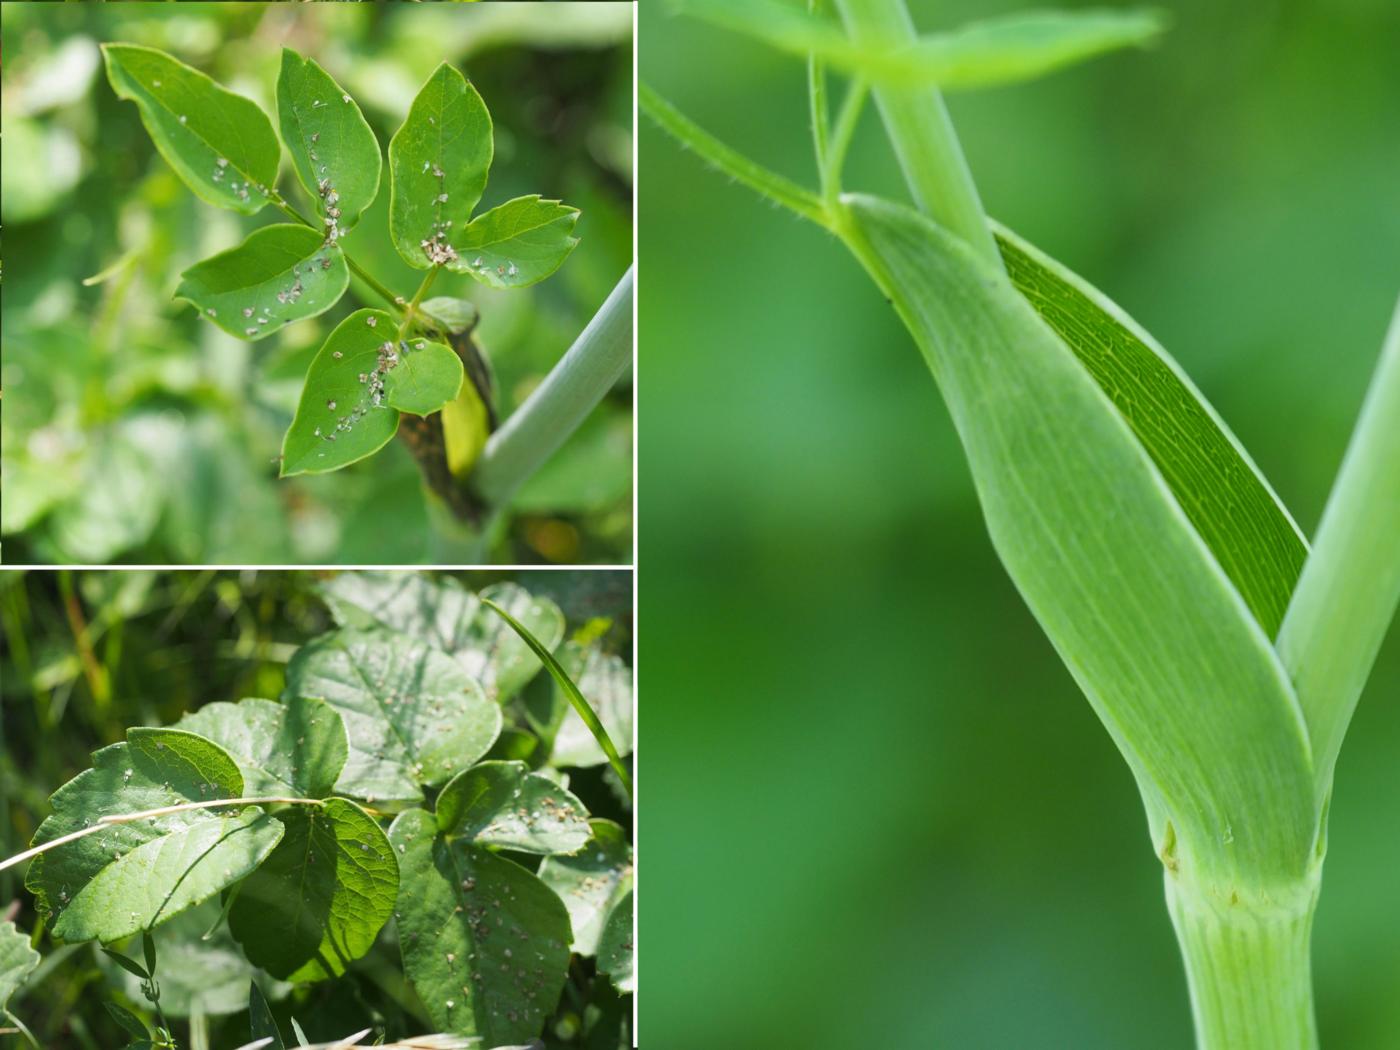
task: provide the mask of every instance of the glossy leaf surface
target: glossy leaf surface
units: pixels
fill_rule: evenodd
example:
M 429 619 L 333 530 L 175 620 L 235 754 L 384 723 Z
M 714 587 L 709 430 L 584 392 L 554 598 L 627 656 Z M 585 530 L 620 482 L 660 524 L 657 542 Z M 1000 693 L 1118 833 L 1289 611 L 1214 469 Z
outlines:
M 398 411 L 423 416 L 439 411 L 457 396 L 464 380 L 464 370 L 461 360 L 453 350 L 444 344 L 422 340 L 410 340 L 400 344 L 400 362 L 386 374 L 384 395 L 389 405 Z
M 569 912 L 573 934 L 573 950 L 580 955 L 596 954 L 605 923 L 614 906 L 630 887 L 634 868 L 632 850 L 621 827 L 612 821 L 596 819 L 589 822 L 591 833 L 588 842 L 575 855 L 546 857 L 539 869 L 539 877 L 559 895 Z
M 258 340 L 273 335 L 290 322 L 316 316 L 331 308 L 345 292 L 349 278 L 347 265 L 339 246 L 326 244 L 320 233 L 300 224 L 278 224 L 257 229 L 242 244 L 205 260 L 184 272 L 175 295 L 192 303 L 204 318 L 240 339 Z
M 540 854 L 573 853 L 582 848 L 590 836 L 586 808 L 576 797 L 549 778 L 530 772 L 522 761 L 490 761 L 477 764 L 451 780 L 438 797 L 436 811 L 439 827 L 446 835 L 463 837 L 475 843 Z
M 293 697 L 282 703 L 253 697 L 236 703 L 214 702 L 182 718 L 175 727 L 195 733 L 220 745 L 237 763 L 244 782 L 244 791 L 250 796 L 290 795 L 318 798 L 329 796 L 345 764 L 348 746 L 344 726 L 337 712 L 321 700 Z
M 414 800 L 422 797 L 421 785 L 439 785 L 486 753 L 500 732 L 503 715 L 453 659 L 420 641 L 391 630 L 340 630 L 319 637 L 295 653 L 286 670 L 287 694 L 322 698 L 341 714 L 349 738 L 349 757 L 339 782 L 340 791 L 360 798 Z
M 160 153 L 195 194 L 208 203 L 249 214 L 259 211 L 268 201 L 268 190 L 275 185 L 280 155 L 279 143 L 267 117 L 255 103 L 218 85 L 206 75 L 156 49 L 132 44 L 102 44 L 109 81 L 119 97 L 136 102 L 144 125 Z

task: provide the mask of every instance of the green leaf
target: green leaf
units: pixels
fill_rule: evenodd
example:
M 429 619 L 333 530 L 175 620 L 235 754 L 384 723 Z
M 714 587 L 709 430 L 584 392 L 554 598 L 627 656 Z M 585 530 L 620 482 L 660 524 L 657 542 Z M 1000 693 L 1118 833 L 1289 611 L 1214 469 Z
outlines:
M 449 269 L 470 274 L 476 280 L 495 288 L 523 287 L 539 282 L 557 270 L 579 242 L 571 235 L 579 216 L 578 210 L 553 200 L 542 200 L 539 194 L 513 199 L 474 218 L 452 242 L 460 257 L 446 264 Z
M 561 900 L 531 872 L 482 848 L 438 834 L 434 816 L 416 808 L 399 815 L 390 829 L 390 838 L 399 854 L 402 875 L 397 913 L 399 938 L 405 970 L 436 1028 L 452 1033 L 481 1036 L 485 1046 L 525 1043 L 540 1033 L 562 991 L 569 963 L 570 918 Z
M 365 955 L 393 911 L 398 888 L 398 866 L 389 842 L 375 820 L 352 802 L 333 797 L 321 809 L 299 808 L 283 815 L 287 831 L 280 845 L 243 884 L 229 915 L 229 929 L 243 947 L 249 960 L 274 976 L 294 982 L 314 981 L 342 975 L 348 963 Z
M 475 327 L 479 319 L 479 310 L 470 300 L 450 297 L 436 297 L 420 303 L 419 310 L 451 334 L 460 334 Z
M 1182 370 L 1157 342 L 1104 295 L 1008 230 L 997 229 L 999 245 L 1010 280 L 1085 367 L 1120 412 L 1160 470 L 1184 512 L 1270 637 L 1276 635 L 1308 550 L 1300 531 L 1247 453 Z
M 635 898 L 631 888 L 614 904 L 607 918 L 598 946 L 598 965 L 600 972 L 607 974 L 620 992 L 631 993 L 636 991 L 633 903 Z
M 835 67 L 878 81 L 912 84 L 933 84 L 951 90 L 997 86 L 1029 80 L 1113 50 L 1151 43 L 1167 26 L 1164 14 L 1151 10 L 1028 11 L 972 23 L 948 32 L 921 36 L 911 47 L 870 47 L 849 39 L 837 24 L 798 8 L 769 0 L 682 0 L 681 10 L 754 37 L 774 47 L 802 57 L 815 56 Z
M 115 1002 L 108 1001 L 103 1003 L 108 1012 L 121 1027 L 137 1039 L 144 1040 L 149 1040 L 152 1034 L 148 1025 L 133 1013 Z
M 282 823 L 253 807 L 241 809 L 197 809 L 120 823 L 42 854 L 32 863 L 26 884 L 36 895 L 42 913 L 54 916 L 53 935 L 68 941 L 98 939 L 107 944 L 167 920 L 234 883 L 257 867 L 282 837 Z M 50 798 L 54 813 L 43 822 L 34 838 L 35 846 L 93 825 L 101 817 L 156 809 L 178 804 L 242 797 L 243 781 L 232 758 L 217 745 L 191 733 L 170 729 L 132 728 L 125 742 L 106 747 L 93 754 L 93 766 L 63 786 Z
M 334 329 L 311 363 L 296 414 L 284 438 L 281 476 L 286 477 L 304 473 L 321 473 L 334 470 L 373 455 L 394 437 L 400 415 L 383 401 L 384 374 L 398 362 L 393 319 L 386 311 L 362 309 L 351 314 Z
M 390 406 L 402 412 L 423 416 L 439 411 L 457 396 L 464 378 L 463 364 L 455 351 L 441 343 L 414 340 L 400 343 L 400 361 L 385 377 L 384 396 Z
M 618 656 L 606 653 L 597 642 L 585 646 L 571 641 L 560 649 L 556 657 L 567 676 L 572 679 L 593 710 L 621 756 L 631 753 L 633 730 L 633 697 L 631 669 Z M 567 692 L 557 681 L 548 693 L 536 693 L 526 699 L 530 714 L 542 735 L 553 740 L 549 763 L 558 766 L 588 767 L 606 763 L 610 759 L 571 702 Z
M 1214 882 L 1268 886 L 1299 878 L 1313 864 L 1317 817 L 1308 740 L 1299 705 L 1272 645 L 1190 521 L 1137 436 L 1085 366 L 1001 273 L 972 255 L 964 243 L 908 208 L 864 197 L 848 198 L 848 240 L 901 314 L 939 382 L 966 451 L 994 545 L 1013 580 L 1125 756 L 1139 783 L 1168 873 L 1200 885 Z
M 435 578 L 405 573 L 346 572 L 325 583 L 322 589 L 338 623 L 351 626 L 382 624 L 412 636 L 426 638 L 437 648 L 453 656 L 488 696 L 504 704 L 538 673 L 541 664 L 530 648 L 504 622 L 482 606 L 479 598 L 453 577 Z M 516 583 L 506 582 L 485 587 L 480 595 L 498 601 L 548 647 L 557 646 L 564 635 L 565 620 L 558 606 L 547 598 L 534 597 Z
M 0 1011 L 7 1007 L 10 999 L 40 962 L 42 957 L 30 945 L 30 938 L 19 930 L 13 922 L 0 922 Z
M 414 99 L 405 122 L 394 135 L 389 147 L 391 236 L 400 255 L 414 268 L 424 269 L 453 257 L 448 242 L 466 226 L 473 210 L 482 195 L 493 156 L 492 120 L 479 94 L 458 70 L 444 63 L 437 68 Z
M 171 1018 L 188 1017 L 197 1012 L 213 1017 L 244 1013 L 249 1005 L 248 983 L 255 978 L 271 1000 L 282 999 L 291 992 L 291 985 L 266 979 L 248 960 L 225 926 L 217 922 L 220 914 L 219 901 L 212 899 L 185 912 L 157 930 L 162 965 L 159 980 L 162 1011 Z M 141 979 L 118 968 L 107 957 L 99 957 L 98 964 L 107 980 L 133 1001 L 142 1002 Z M 204 936 L 216 923 L 217 928 Z
M 538 873 L 539 878 L 559 895 L 569 912 L 573 934 L 572 946 L 575 953 L 586 956 L 596 954 L 605 923 L 613 907 L 629 889 L 634 871 L 633 853 L 622 828 L 611 820 L 590 820 L 591 838 L 575 856 L 553 856 L 544 858 Z
M 421 786 L 440 784 L 484 755 L 499 734 L 503 716 L 454 660 L 428 645 L 392 630 L 340 630 L 318 637 L 298 651 L 286 667 L 287 694 L 321 697 L 341 714 L 349 738 L 349 756 L 339 781 L 339 791 L 366 799 L 416 800 L 422 797 Z
M 245 790 L 250 796 L 291 795 L 318 798 L 329 796 L 344 766 L 348 751 L 346 732 L 339 714 L 323 701 L 291 696 L 285 703 L 253 698 L 234 703 L 212 702 L 176 722 L 176 728 L 196 733 L 220 745 L 236 760 L 243 778 Z
M 144 980 L 151 977 L 149 970 L 134 960 L 112 949 L 103 947 L 100 951 L 124 970 L 133 975 Z
M 255 982 L 249 981 L 249 999 L 250 1033 L 254 1041 L 269 1037 L 273 1042 L 266 1044 L 265 1050 L 285 1050 L 285 1043 L 265 997 Z
M 586 807 L 577 798 L 550 779 L 530 772 L 524 763 L 515 761 L 486 761 L 467 769 L 445 785 L 437 800 L 436 813 L 439 827 L 446 835 L 461 836 L 481 845 L 492 845 L 537 854 L 573 853 L 582 848 L 590 836 Z
M 174 297 L 190 301 L 204 317 L 237 338 L 257 340 L 273 334 L 289 323 L 322 314 L 337 302 L 348 286 L 349 274 L 343 253 L 336 244 L 327 244 L 319 233 L 301 224 L 282 224 L 259 228 L 238 246 L 204 260 L 184 272 Z
M 270 188 L 275 185 L 280 155 L 279 144 L 268 118 L 256 104 L 227 90 L 202 73 L 155 49 L 127 44 L 102 44 L 109 81 L 119 97 L 136 102 L 144 125 L 160 153 L 199 198 L 212 204 L 252 215 L 268 202 Z
M 284 47 L 277 89 L 279 126 L 299 179 L 317 205 L 318 213 L 325 220 L 332 242 L 351 229 L 377 196 L 382 165 L 378 141 L 356 103 L 316 62 Z

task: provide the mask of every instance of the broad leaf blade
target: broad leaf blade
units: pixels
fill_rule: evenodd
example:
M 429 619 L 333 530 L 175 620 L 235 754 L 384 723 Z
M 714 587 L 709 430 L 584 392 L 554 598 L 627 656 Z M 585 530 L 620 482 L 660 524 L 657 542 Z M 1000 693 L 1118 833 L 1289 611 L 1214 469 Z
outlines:
M 481 1036 L 485 1047 L 524 1043 L 539 1035 L 563 987 L 569 963 L 570 918 L 561 900 L 531 872 L 463 840 L 449 841 L 439 834 L 432 814 L 411 809 L 396 818 L 389 835 L 399 854 L 402 875 L 398 910 L 398 925 L 405 970 L 435 1026 L 446 1032 Z
M 634 892 L 630 889 L 614 904 L 607 918 L 598 947 L 598 965 L 600 972 L 607 974 L 620 992 L 629 993 L 636 991 L 635 970 L 634 919 Z
M 630 888 L 634 867 L 632 849 L 622 828 L 612 821 L 597 819 L 590 821 L 591 838 L 575 856 L 547 856 L 539 868 L 539 877 L 559 895 L 569 912 L 573 934 L 573 949 L 578 955 L 596 955 L 605 923 L 613 907 Z
M 19 931 L 13 922 L 0 922 L 0 1010 L 6 1009 L 10 999 L 41 961 L 41 956 L 31 948 L 29 937 Z
M 556 655 L 562 668 L 591 706 L 621 757 L 631 753 L 633 730 L 633 695 L 631 670 L 620 657 L 605 652 L 597 642 L 585 646 L 572 641 L 565 644 Z M 560 685 L 555 681 L 549 691 L 529 694 L 526 701 L 530 718 L 544 737 L 552 740 L 550 765 L 584 767 L 606 764 L 609 758 Z
M 496 288 L 522 287 L 539 282 L 556 271 L 579 242 L 572 234 L 579 216 L 578 210 L 553 200 L 543 200 L 538 194 L 514 199 L 473 218 L 460 235 L 452 239 L 459 257 L 447 264 L 449 269 L 468 273 L 478 281 Z
M 422 340 L 400 342 L 399 363 L 385 375 L 384 396 L 390 406 L 398 411 L 423 416 L 439 411 L 457 396 L 464 380 L 464 369 L 461 360 L 453 350 L 444 344 Z
M 250 961 L 276 977 L 300 983 L 343 975 L 347 964 L 365 955 L 392 913 L 398 889 L 398 866 L 390 844 L 374 819 L 350 801 L 333 797 L 320 809 L 301 807 L 282 816 L 287 834 L 261 867 L 244 881 L 229 915 L 229 930 L 242 945 Z
M 382 164 L 378 142 L 356 103 L 315 61 L 284 48 L 277 89 L 279 125 L 298 177 L 316 204 L 332 243 L 356 224 L 362 212 L 370 206 L 378 191 Z
M 343 572 L 322 587 L 338 623 L 349 626 L 385 625 L 413 636 L 428 638 L 435 647 L 453 656 L 490 698 L 503 702 L 511 698 L 540 671 L 541 664 L 528 645 L 492 612 L 482 606 L 478 597 L 452 577 L 435 578 L 399 573 Z M 481 595 L 497 602 L 533 633 L 547 649 L 556 647 L 564 637 L 564 614 L 552 600 L 533 596 L 517 583 L 505 582 L 484 588 Z
M 1185 513 L 1240 593 L 1267 635 L 1276 635 L 1307 553 L 1307 544 L 1286 509 L 1237 440 L 1178 365 L 1154 339 L 1097 290 L 1007 230 L 998 229 L 999 246 L 1012 283 L 1072 351 L 1119 410 L 1158 467 Z
M 331 308 L 345 292 L 350 275 L 340 247 L 326 243 L 319 233 L 301 224 L 279 224 L 255 230 L 242 244 L 204 260 L 184 272 L 175 296 L 191 302 L 203 316 L 237 338 L 257 340 L 273 334 L 291 322 L 316 316 Z
M 316 638 L 293 655 L 286 672 L 288 695 L 321 697 L 341 714 L 349 739 L 349 756 L 338 786 L 343 793 L 368 799 L 416 800 L 422 797 L 421 786 L 441 784 L 488 752 L 503 725 L 501 712 L 450 657 L 423 643 L 393 631 L 380 629 L 367 631 L 341 630 Z
M 44 913 L 54 916 L 54 935 L 69 941 L 96 939 L 109 943 L 165 921 L 219 892 L 256 868 L 282 837 L 282 823 L 254 808 L 188 810 L 120 824 L 41 854 L 31 867 L 27 881 Z M 243 782 L 233 758 L 212 742 L 181 730 L 132 728 L 126 741 L 93 753 L 93 766 L 59 789 L 51 798 L 54 813 L 43 822 L 34 839 L 36 845 L 91 825 L 103 816 L 145 811 L 186 803 L 241 797 Z
M 160 153 L 197 196 L 209 203 L 249 214 L 257 212 L 267 203 L 269 190 L 276 182 L 280 150 L 269 119 L 255 103 L 220 86 L 204 74 L 155 49 L 127 44 L 102 44 L 108 77 L 117 96 L 137 103 L 142 121 Z
M 389 146 L 391 193 L 389 230 L 398 252 L 412 266 L 423 269 L 448 260 L 455 253 L 447 246 L 466 225 L 484 190 L 493 155 L 493 133 L 490 115 L 477 90 L 454 68 L 444 63 L 437 68 L 415 98 L 405 122 L 395 134 Z
M 363 309 L 353 313 L 332 331 L 310 366 L 296 414 L 283 440 L 281 476 L 332 471 L 370 456 L 389 442 L 397 431 L 400 415 L 384 401 L 384 375 L 397 364 L 399 353 L 394 342 L 394 321 L 386 311 Z
M 1311 862 L 1317 817 L 1307 736 L 1298 704 L 1271 644 L 1187 518 L 1141 443 L 1084 366 L 1002 275 L 976 259 L 961 241 L 909 209 L 866 197 L 848 198 L 853 242 L 877 280 L 892 298 L 938 379 L 967 453 L 994 545 L 1013 579 L 1139 779 L 1157 841 L 1175 844 L 1167 868 L 1201 879 L 1246 879 L 1267 885 L 1277 879 L 1299 877 Z
M 182 718 L 175 727 L 200 735 L 222 746 L 237 763 L 249 796 L 291 795 L 320 798 L 330 795 L 344 766 L 348 748 L 345 729 L 339 714 L 321 700 L 292 697 L 284 703 L 250 697 L 238 703 L 213 702 Z
M 537 854 L 570 854 L 582 849 L 590 836 L 586 807 L 575 796 L 550 779 L 530 772 L 522 761 L 486 761 L 467 769 L 445 785 L 437 801 L 436 813 L 439 827 L 444 834 L 462 837 L 480 845 L 495 846 Z

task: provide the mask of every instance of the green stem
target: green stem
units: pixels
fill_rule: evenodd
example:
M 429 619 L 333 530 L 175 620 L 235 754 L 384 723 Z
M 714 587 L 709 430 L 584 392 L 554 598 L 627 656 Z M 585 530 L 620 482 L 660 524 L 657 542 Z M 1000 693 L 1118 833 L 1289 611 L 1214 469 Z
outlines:
M 863 78 L 856 78 L 850 85 L 837 120 L 827 157 L 827 162 L 821 173 L 823 196 L 829 215 L 835 214 L 840 210 L 839 201 L 842 173 L 845 161 L 868 91 L 868 84 Z
M 890 83 L 875 86 L 875 97 L 909 189 L 919 209 L 968 243 L 984 259 L 1000 269 L 1003 265 L 965 158 L 940 91 L 934 87 L 905 86 Z M 877 48 L 895 50 L 911 46 L 918 40 L 904 0 L 836 0 L 846 26 L 855 42 Z
M 634 273 L 630 267 L 602 306 L 555 367 L 529 397 L 490 438 L 469 481 L 489 507 L 505 505 L 520 484 L 532 475 L 567 439 L 624 374 L 632 359 L 632 310 Z
M 1370 389 L 1278 636 L 1278 650 L 1295 686 L 1309 726 L 1319 790 L 1326 793 L 1343 736 L 1400 599 L 1400 308 L 1398 304 Z
M 406 310 L 398 332 L 398 338 L 402 341 L 411 326 L 417 309 L 422 298 L 435 279 L 440 267 L 434 264 L 425 275 Z
M 830 131 L 830 123 L 827 90 L 828 84 L 825 61 L 813 52 L 808 55 L 808 76 L 810 113 L 815 156 L 818 171 L 823 173 L 827 169 L 828 142 Z M 812 14 L 821 14 L 825 0 L 809 0 L 808 8 Z
M 1167 873 L 1167 902 L 1185 965 L 1199 1050 L 1315 1050 L 1317 1043 L 1310 970 L 1310 933 L 1317 897 L 1318 879 L 1296 896 L 1292 904 L 1254 907 L 1211 900 L 1183 885 Z

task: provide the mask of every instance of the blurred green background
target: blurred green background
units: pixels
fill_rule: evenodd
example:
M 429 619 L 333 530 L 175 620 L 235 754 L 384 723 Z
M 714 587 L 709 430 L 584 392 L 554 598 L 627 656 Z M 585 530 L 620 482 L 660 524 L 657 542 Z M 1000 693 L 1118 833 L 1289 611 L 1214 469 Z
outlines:
M 537 191 L 580 207 L 579 247 L 556 276 L 528 290 L 496 293 L 460 275 L 442 275 L 432 294 L 468 297 L 480 306 L 480 339 L 494 362 L 502 418 L 524 399 L 566 349 L 630 264 L 632 253 L 632 10 L 630 4 L 6 4 L 3 8 L 3 217 L 5 273 L 2 363 L 3 532 L 6 562 L 283 563 L 400 563 L 456 561 L 453 531 L 424 497 L 413 460 L 399 441 L 369 460 L 334 474 L 277 482 L 275 462 L 312 356 L 339 319 L 378 297 L 353 293 L 327 314 L 253 345 L 229 337 L 171 298 L 182 270 L 280 217 L 272 208 L 248 219 L 199 202 L 155 151 L 133 105 L 116 99 L 101 67 L 98 43 L 121 40 L 161 47 L 272 111 L 282 46 L 311 55 L 355 95 L 385 149 L 425 77 L 444 59 L 467 71 L 485 98 L 496 125 L 496 159 L 482 208 Z M 631 560 L 631 394 L 629 377 L 522 491 L 489 537 L 487 561 L 625 564 Z M 387 235 L 387 171 L 378 200 L 344 243 L 352 256 L 389 287 L 410 297 L 421 275 L 400 260 Z M 124 260 L 102 284 L 82 282 Z
M 642 897 L 643 1043 L 679 1050 L 728 1046 L 1179 1049 L 1192 1043 L 1186 990 L 1144 817 L 1129 772 L 1001 570 L 987 540 L 961 451 L 934 384 L 892 311 L 838 243 L 704 168 L 642 117 L 640 135 L 641 608 L 649 754 L 644 784 L 649 879 Z M 1314 530 L 1400 289 L 1400 9 L 1390 0 L 1167 2 L 1174 25 L 1157 50 L 1116 54 L 1038 82 L 948 100 L 988 211 L 1101 287 L 1161 340 L 1217 406 L 1309 533 Z M 1360 1050 L 1395 1047 L 1400 1034 L 1400 631 L 1392 631 L 1341 755 L 1313 952 L 1323 1044 Z M 759 45 L 644 2 L 639 25 L 641 76 L 712 132 L 782 172 L 814 186 L 802 64 Z M 867 111 L 855 143 L 846 185 L 907 199 L 874 114 Z M 917 24 L 926 32 L 1026 6 L 1005 0 L 910 0 Z
M 167 725 L 208 702 L 282 695 L 287 661 L 303 643 L 336 626 L 317 586 L 333 573 L 304 571 L 0 571 L 0 859 L 23 850 L 50 809 L 51 792 L 91 765 L 90 752 L 123 739 L 132 725 Z M 92 943 L 57 946 L 45 935 L 38 946 L 45 960 L 9 1006 L 47 1050 L 111 1050 L 128 1042 L 102 1004 L 108 999 L 150 1015 L 135 983 L 98 955 Z M 413 992 L 405 985 L 392 923 L 369 953 L 341 979 L 297 987 L 262 978 L 284 1032 L 293 1013 L 313 1041 L 339 1039 L 367 1026 L 394 1039 L 431 1031 Z M 251 968 L 226 934 L 201 945 L 198 935 L 218 922 L 217 900 L 155 932 L 165 965 L 163 997 L 183 1048 L 192 1047 L 184 1009 L 172 1006 L 198 993 L 210 1014 L 210 1047 L 224 1050 L 248 1041 L 247 994 Z M 567 621 L 567 638 L 589 637 L 630 664 L 633 628 L 631 570 L 490 570 L 452 573 L 474 591 L 506 579 L 558 604 Z M 550 1050 L 618 1050 L 629 1043 L 630 1002 L 591 978 L 592 961 L 578 958 L 566 998 L 545 1031 Z M 568 769 L 569 786 L 594 815 L 632 827 L 631 811 L 604 766 Z M 0 911 L 30 934 L 37 924 L 32 897 L 23 890 L 24 866 L 0 872 Z M 523 707 L 551 689 L 549 675 L 541 673 L 507 707 L 507 725 L 521 727 Z M 19 1038 L 0 1036 L 0 1047 L 29 1046 Z

